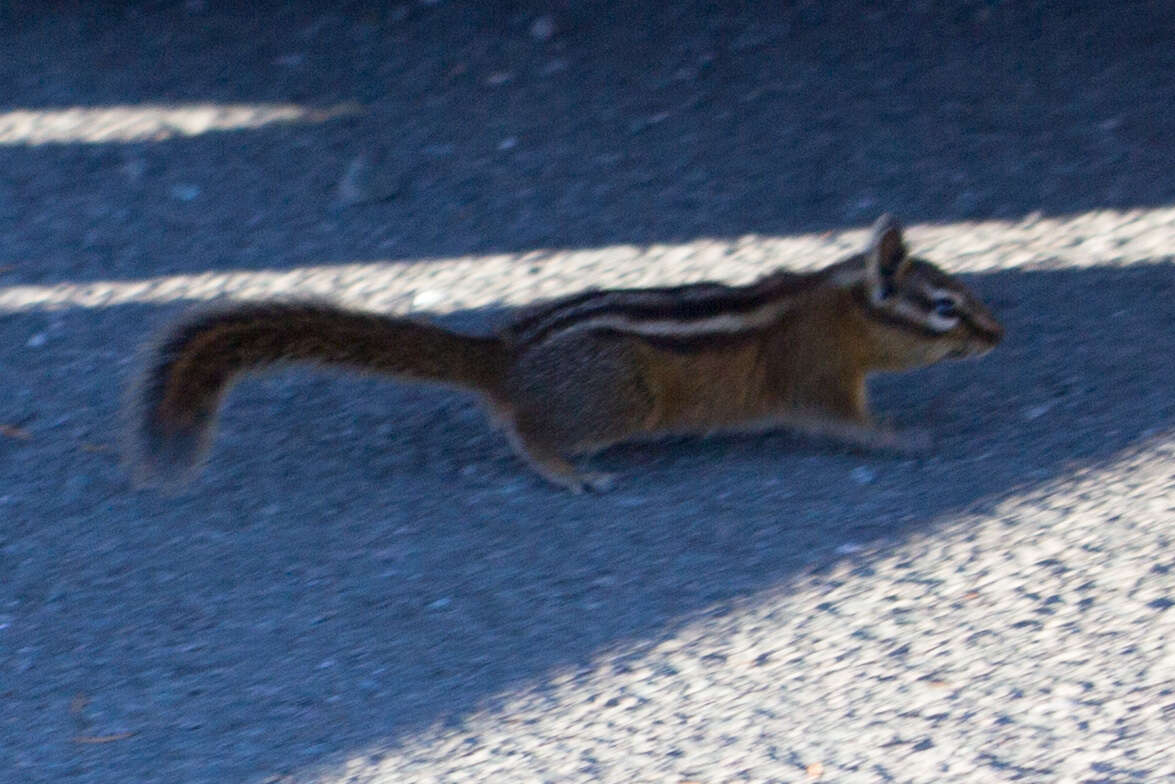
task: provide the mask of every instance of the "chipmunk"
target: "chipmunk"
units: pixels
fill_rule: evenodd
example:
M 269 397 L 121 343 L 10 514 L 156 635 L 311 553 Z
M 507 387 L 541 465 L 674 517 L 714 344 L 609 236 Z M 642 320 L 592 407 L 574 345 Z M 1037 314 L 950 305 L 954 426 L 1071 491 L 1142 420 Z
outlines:
M 592 290 L 533 308 L 492 336 L 467 336 L 412 319 L 350 310 L 330 305 L 271 302 L 242 303 L 180 323 L 161 342 L 138 390 L 135 429 L 139 462 L 148 477 L 179 478 L 191 472 L 207 449 L 222 396 L 240 374 L 274 363 L 303 362 L 337 365 L 399 378 L 461 387 L 478 393 L 519 454 L 544 478 L 575 492 L 608 489 L 611 475 L 577 470 L 568 457 L 647 436 L 788 428 L 828 435 L 865 447 L 903 450 L 918 440 L 872 423 L 864 380 L 873 371 L 898 371 L 930 365 L 944 359 L 984 355 L 1002 340 L 1003 327 L 967 287 L 929 262 L 909 255 L 898 223 L 886 214 L 875 223 L 865 251 L 811 274 L 776 271 L 746 286 L 703 283 L 661 288 Z

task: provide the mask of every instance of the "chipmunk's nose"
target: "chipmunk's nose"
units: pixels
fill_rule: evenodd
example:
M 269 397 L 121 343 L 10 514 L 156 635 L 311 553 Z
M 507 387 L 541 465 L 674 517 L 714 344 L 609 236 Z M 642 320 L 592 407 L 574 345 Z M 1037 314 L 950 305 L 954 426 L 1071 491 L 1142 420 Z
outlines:
M 983 339 L 993 347 L 1001 342 L 1004 336 L 1004 327 L 993 319 L 981 316 L 973 319 L 972 323 L 975 330 Z

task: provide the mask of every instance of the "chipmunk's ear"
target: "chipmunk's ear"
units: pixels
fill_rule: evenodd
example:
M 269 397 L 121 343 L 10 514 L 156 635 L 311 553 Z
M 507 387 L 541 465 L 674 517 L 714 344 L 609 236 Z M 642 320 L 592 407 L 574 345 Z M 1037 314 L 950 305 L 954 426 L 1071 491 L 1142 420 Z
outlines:
M 874 223 L 870 243 L 866 251 L 866 275 L 871 297 L 874 302 L 879 302 L 889 297 L 909 266 L 909 259 L 899 223 L 890 214 L 884 214 Z

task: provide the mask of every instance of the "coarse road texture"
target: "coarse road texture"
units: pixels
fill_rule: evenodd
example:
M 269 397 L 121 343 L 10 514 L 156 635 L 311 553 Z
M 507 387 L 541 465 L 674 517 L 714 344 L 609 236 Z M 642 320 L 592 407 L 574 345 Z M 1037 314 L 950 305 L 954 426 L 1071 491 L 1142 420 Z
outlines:
M 0 781 L 9 782 L 734 782 L 1161 782 L 1175 779 L 1175 264 L 1175 34 L 1171 3 L 801 2 L 783 4 L 570 2 L 0 3 Z M 906 219 L 915 248 L 966 277 L 1006 322 L 1009 337 L 989 358 L 876 381 L 876 406 L 900 426 L 929 428 L 937 446 L 919 459 L 866 454 L 782 434 L 621 447 L 597 460 L 621 479 L 612 494 L 576 498 L 545 485 L 521 465 L 468 399 L 446 391 L 294 370 L 247 381 L 231 394 L 206 473 L 176 497 L 132 489 L 118 457 L 120 400 L 142 343 L 195 302 L 223 296 L 326 296 L 375 309 L 430 312 L 461 328 L 485 329 L 509 307 L 585 286 L 750 278 L 776 265 L 812 269 L 854 249 L 882 210 Z

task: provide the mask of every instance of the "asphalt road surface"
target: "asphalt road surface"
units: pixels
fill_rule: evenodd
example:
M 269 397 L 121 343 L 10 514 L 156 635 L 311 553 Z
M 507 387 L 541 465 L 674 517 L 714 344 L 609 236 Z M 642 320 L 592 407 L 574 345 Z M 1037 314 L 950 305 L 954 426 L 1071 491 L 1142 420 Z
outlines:
M 1175 780 L 1175 264 L 1175 11 L 1170 3 L 849 2 L 768 4 L 550 2 L 244 3 L 188 2 L 0 4 L 0 781 L 23 782 L 830 782 L 1155 782 Z M 904 218 L 915 249 L 966 277 L 1005 322 L 1009 337 L 990 357 L 875 382 L 875 405 L 899 426 L 928 428 L 936 447 L 917 459 L 861 453 L 784 434 L 618 447 L 596 461 L 620 477 L 614 493 L 576 498 L 540 482 L 466 398 L 450 392 L 298 370 L 246 381 L 231 394 L 206 473 L 176 497 L 132 488 L 119 458 L 121 399 L 144 341 L 196 302 L 221 297 L 324 296 L 381 310 L 426 312 L 464 329 L 488 329 L 508 308 L 586 286 L 748 279 L 773 267 L 815 268 L 854 250 L 880 211 Z

